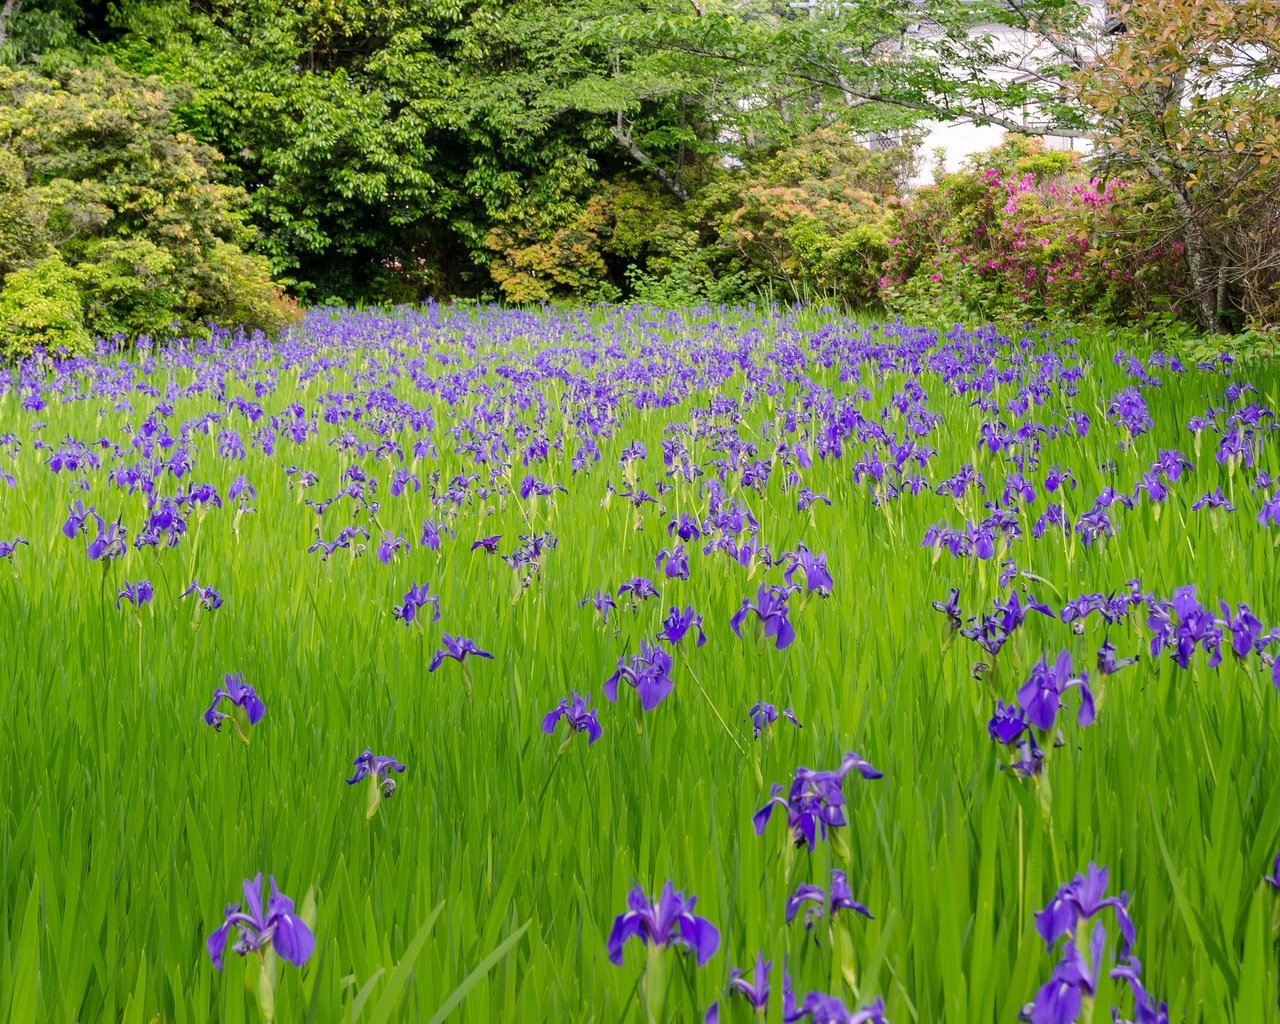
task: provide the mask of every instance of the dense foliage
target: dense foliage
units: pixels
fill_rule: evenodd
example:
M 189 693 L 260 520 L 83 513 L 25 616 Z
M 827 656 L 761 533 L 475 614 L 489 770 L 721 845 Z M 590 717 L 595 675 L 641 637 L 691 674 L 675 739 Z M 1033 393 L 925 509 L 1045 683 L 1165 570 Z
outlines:
M 214 318 L 279 330 L 290 309 L 273 285 L 266 260 L 245 251 L 254 236 L 243 217 L 244 193 L 217 180 L 218 155 L 181 130 L 174 119 L 173 100 L 159 81 L 135 78 L 108 65 L 88 70 L 68 68 L 55 75 L 0 68 L 0 233 L 0 355 L 29 355 L 33 347 L 87 351 L 93 335 L 167 335 L 189 331 Z
M 1272 569 L 1280 522 L 1277 367 L 1133 355 L 1098 336 L 864 325 L 817 310 L 608 308 L 562 313 L 428 308 L 394 314 L 315 311 L 277 343 L 242 335 L 0 369 L 0 704 L 0 1011 L 9 1021 L 196 1022 L 297 1021 L 700 1021 L 714 999 L 724 1024 L 766 1021 L 1010 1024 L 1033 1002 L 1031 1021 L 1220 1024 L 1275 1023 L 1280 769 L 1280 576 Z
M 106 6 L 77 0 L 8 0 L 0 9 L 0 57 L 25 76 L 8 94 L 6 117 L 29 125 L 42 116 L 137 120 L 161 159 L 130 163 L 119 196 L 84 196 L 103 168 L 86 161 L 68 170 L 78 210 L 109 208 L 111 221 L 41 236 L 48 202 L 24 194 L 50 182 L 13 141 L 0 140 L 0 248 L 12 307 L 32 305 L 38 280 L 51 282 L 43 311 L 9 317 L 10 348 L 198 322 L 211 314 L 272 329 L 286 311 L 271 300 L 263 270 L 302 303 L 391 303 L 451 295 L 516 303 L 826 297 L 854 309 L 916 315 L 926 308 L 969 316 L 1087 316 L 1117 322 L 1181 319 L 1201 330 L 1273 330 L 1280 321 L 1280 49 L 1280 17 L 1270 0 L 1159 0 L 1129 7 L 1072 0 L 887 0 L 797 8 L 784 0 L 660 0 L 639 6 L 619 0 L 206 0 L 123 0 Z M 1037 165 L 1026 188 L 1006 175 L 1011 157 L 997 152 L 980 167 L 1002 173 L 982 201 L 955 175 L 923 201 L 906 190 L 920 119 L 964 119 L 1080 141 L 1093 155 L 1086 166 Z M 174 200 L 150 222 L 128 190 L 172 193 L 182 193 L 217 191 L 217 208 Z M 906 239 L 916 230 L 942 231 L 951 254 L 908 283 L 922 256 Z M 964 233 L 1014 196 L 1016 226 L 971 241 Z M 864 143 L 901 137 L 909 144 L 896 155 L 866 153 Z M 61 97 L 67 112 L 19 100 L 29 92 Z M 53 145 L 84 152 L 74 137 L 35 129 Z M 1096 257 L 1115 277 L 1094 282 L 1084 266 Z M 1068 233 L 1031 261 L 1029 250 L 1058 229 Z M 989 253 L 980 275 L 961 246 Z M 945 230 L 934 223 L 945 207 L 958 219 Z M 180 222 L 189 239 L 156 238 Z

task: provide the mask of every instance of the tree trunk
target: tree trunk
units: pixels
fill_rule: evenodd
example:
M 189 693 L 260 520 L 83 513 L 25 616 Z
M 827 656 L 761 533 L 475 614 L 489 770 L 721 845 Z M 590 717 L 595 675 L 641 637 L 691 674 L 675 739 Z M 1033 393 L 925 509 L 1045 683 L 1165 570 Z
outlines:
M 0 8 L 0 47 L 7 41 L 9 33 L 9 24 L 14 14 L 17 13 L 21 5 L 21 0 L 5 0 L 2 8 Z
M 1154 161 L 1148 161 L 1147 167 L 1153 178 L 1168 191 L 1183 239 L 1188 270 L 1191 278 L 1194 301 L 1200 326 L 1207 333 L 1219 333 L 1217 259 L 1210 243 L 1181 184 L 1172 180 L 1164 168 Z

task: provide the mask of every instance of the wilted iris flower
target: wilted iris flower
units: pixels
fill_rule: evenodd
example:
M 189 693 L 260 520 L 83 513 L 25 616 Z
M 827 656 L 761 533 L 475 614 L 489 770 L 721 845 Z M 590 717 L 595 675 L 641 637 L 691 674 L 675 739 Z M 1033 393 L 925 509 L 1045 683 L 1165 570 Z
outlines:
M 440 599 L 439 595 L 430 595 L 430 584 L 416 584 L 411 586 L 404 596 L 402 603 L 394 607 L 392 613 L 393 617 L 402 621 L 407 625 L 415 621 L 420 610 L 427 605 L 431 605 L 433 610 L 432 622 L 438 622 L 441 616 L 439 603 Z
M 352 777 L 345 780 L 348 784 L 356 784 L 371 775 L 380 787 L 384 797 L 391 797 L 394 793 L 397 784 L 390 776 L 390 772 L 404 773 L 406 766 L 393 757 L 373 756 L 367 747 L 353 762 L 355 772 Z
M 1039 730 L 1053 729 L 1065 692 L 1078 687 L 1081 694 L 1081 705 L 1077 717 L 1078 725 L 1087 726 L 1094 721 L 1094 698 L 1088 684 L 1088 673 L 1074 674 L 1070 652 L 1065 650 L 1058 655 L 1051 669 L 1043 655 L 1033 668 L 1030 676 L 1017 693 L 1017 700 L 1029 722 Z
M 719 949 L 720 933 L 708 920 L 693 913 L 697 897 L 686 898 L 683 893 L 675 891 L 672 883 L 668 880 L 658 900 L 650 902 L 640 885 L 633 887 L 627 898 L 628 910 L 616 918 L 606 946 L 609 961 L 621 966 L 624 945 L 631 938 L 639 938 L 647 946 L 676 947 L 694 955 L 698 966 L 702 966 Z
M 657 639 L 667 640 L 673 647 L 678 646 L 690 629 L 696 628 L 698 637 L 695 645 L 700 648 L 706 643 L 706 637 L 702 627 L 702 617 L 696 614 L 692 606 L 688 606 L 682 612 L 678 607 L 672 606 L 663 622 L 663 627 L 656 635 Z
M 674 684 L 669 675 L 672 664 L 671 656 L 662 648 L 642 640 L 639 653 L 630 659 L 625 656 L 619 659 L 615 673 L 608 678 L 604 685 L 604 695 L 612 702 L 616 702 L 618 681 L 625 681 L 634 688 L 640 698 L 642 710 L 647 712 L 657 707 L 673 689 Z
M 770 798 L 753 817 L 753 825 L 758 835 L 762 835 L 775 806 L 784 807 L 787 813 L 789 829 L 796 846 L 804 844 L 812 851 L 819 836 L 825 840 L 828 827 L 840 827 L 846 824 L 842 786 L 844 777 L 853 769 L 867 780 L 882 778 L 883 774 L 855 753 L 849 752 L 836 770 L 814 771 L 804 767 L 797 768 L 792 784 L 784 799 L 782 786 L 774 784 Z
M 594 710 L 590 709 L 590 694 L 580 695 L 573 690 L 570 698 L 562 699 L 557 707 L 547 714 L 542 721 L 543 732 L 549 735 L 553 733 L 560 719 L 564 718 L 570 729 L 566 744 L 575 732 L 586 732 L 589 746 L 601 737 L 602 731 Z
M 455 637 L 446 632 L 443 636 L 442 641 L 443 647 L 436 652 L 428 666 L 428 671 L 433 672 L 438 669 L 446 658 L 452 658 L 465 666 L 465 659 L 468 655 L 488 659 L 493 659 L 493 654 L 482 650 L 470 639 L 461 637 Z
M 748 718 L 752 721 L 755 738 L 759 738 L 766 728 L 778 720 L 779 714 L 774 704 L 759 701 L 748 711 Z M 792 723 L 797 728 L 804 728 L 791 708 L 787 708 L 781 713 L 781 717 Z
M 213 586 L 201 586 L 198 582 L 194 582 L 180 594 L 180 600 L 194 594 L 198 596 L 200 606 L 204 609 L 210 611 L 218 609 L 224 603 L 219 593 Z
M 486 553 L 491 555 L 496 552 L 498 543 L 501 539 L 501 535 L 495 535 L 474 541 L 469 550 L 473 552 L 479 549 L 483 549 Z
M 831 873 L 831 887 L 826 893 L 819 885 L 803 884 L 786 900 L 786 923 L 791 924 L 801 907 L 806 905 L 804 913 L 804 927 L 809 930 L 816 921 L 822 919 L 825 913 L 832 918 L 842 908 L 870 919 L 875 919 L 866 906 L 854 899 L 844 872 L 834 868 Z
M 314 936 L 305 923 L 295 915 L 293 901 L 279 892 L 274 876 L 270 880 L 270 894 L 264 911 L 262 903 L 262 873 L 244 883 L 244 912 L 239 904 L 228 905 L 224 913 L 224 922 L 206 939 L 206 948 L 214 967 L 221 971 L 224 966 L 223 958 L 230 930 L 236 927 L 238 936 L 232 947 L 233 951 L 242 956 L 252 952 L 261 953 L 269 947 L 283 960 L 300 967 L 311 957 L 315 944 Z
M 731 629 L 741 638 L 741 626 L 749 612 L 754 613 L 762 631 L 763 638 L 772 639 L 778 651 L 784 649 L 795 639 L 795 632 L 789 620 L 788 596 L 794 588 L 761 583 L 755 602 L 745 597 L 741 608 L 731 619 Z

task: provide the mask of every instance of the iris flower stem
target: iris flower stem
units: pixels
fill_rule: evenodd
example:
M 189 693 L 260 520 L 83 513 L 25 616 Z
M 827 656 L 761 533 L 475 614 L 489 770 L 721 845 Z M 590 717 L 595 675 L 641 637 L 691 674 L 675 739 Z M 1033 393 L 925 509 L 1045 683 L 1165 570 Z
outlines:
M 558 767 L 562 759 L 563 748 L 557 755 L 535 802 L 535 810 L 541 807 L 540 806 Z
M 745 750 L 732 731 L 701 683 L 697 675 L 693 670 L 688 658 L 682 655 L 685 664 L 690 676 L 729 738 L 741 755 L 746 756 Z

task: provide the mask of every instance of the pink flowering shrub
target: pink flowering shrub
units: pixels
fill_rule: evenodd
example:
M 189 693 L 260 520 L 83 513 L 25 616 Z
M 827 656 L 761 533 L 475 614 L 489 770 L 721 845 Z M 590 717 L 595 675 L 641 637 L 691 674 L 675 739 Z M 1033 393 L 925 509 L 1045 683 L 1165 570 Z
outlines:
M 1184 267 L 1178 247 L 1144 227 L 1142 183 L 1097 179 L 1083 167 L 1078 153 L 1043 152 L 1038 143 L 1016 139 L 973 159 L 967 167 L 894 203 L 890 231 L 890 257 L 885 261 L 879 289 L 885 305 L 893 312 L 968 320 L 1054 317 L 1072 320 L 1133 321 L 1155 310 L 1171 310 L 1182 292 Z

